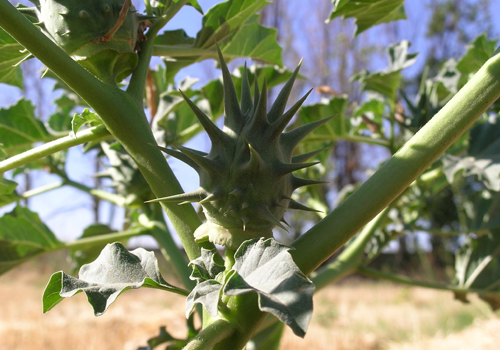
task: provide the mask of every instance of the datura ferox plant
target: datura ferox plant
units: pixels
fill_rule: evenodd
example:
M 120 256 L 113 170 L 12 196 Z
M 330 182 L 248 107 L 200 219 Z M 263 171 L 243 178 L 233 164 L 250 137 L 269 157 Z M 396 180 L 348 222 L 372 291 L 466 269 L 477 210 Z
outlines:
M 168 349 L 201 350 L 278 349 L 285 323 L 299 337 L 304 337 L 313 312 L 313 292 L 355 272 L 382 278 L 392 277 L 368 268 L 367 249 L 377 255 L 398 234 L 386 233 L 389 213 L 408 188 L 419 185 L 414 181 L 440 157 L 500 96 L 500 55 L 491 50 L 473 57 L 492 57 L 464 73 L 469 81 L 445 98 L 442 108 L 400 148 L 395 136 L 406 124 L 397 125 L 394 108 L 402 69 L 413 62 L 416 54 L 407 54 L 408 42 L 390 46 L 391 70 L 359 76 L 363 91 L 376 91 L 378 98 L 362 105 L 347 118 L 349 98 L 336 96 L 326 103 L 302 107 L 311 90 L 287 109 L 288 101 L 301 64 L 292 72 L 271 66 L 251 68 L 232 78 L 224 59 L 243 57 L 276 65 L 282 64 L 275 30 L 261 25 L 257 12 L 270 2 L 263 0 L 226 0 L 203 13 L 202 26 L 196 37 L 189 37 L 184 30 L 163 30 L 169 21 L 187 4 L 203 12 L 197 0 L 144 0 L 145 14 L 138 14 L 130 0 L 31 0 L 36 7 L 14 6 L 7 0 L 0 1 L 0 82 L 21 87 L 19 62 L 35 56 L 48 68 L 45 77 L 60 79 L 56 86 L 76 98 L 58 99 L 59 120 L 60 132 L 74 131 L 68 136 L 54 135 L 29 110 L 34 109 L 26 100 L 11 109 L 0 109 L 0 138 L 0 158 L 0 206 L 19 202 L 12 212 L 0 216 L 0 274 L 38 255 L 64 249 L 87 251 L 79 263 L 79 278 L 60 272 L 53 273 L 43 295 L 43 312 L 47 312 L 68 297 L 84 291 L 97 316 L 103 314 L 124 290 L 149 287 L 186 296 L 187 338 L 175 339 L 164 329 L 148 342 L 150 349 L 169 342 Z M 394 156 L 338 206 L 288 246 L 273 240 L 273 228 L 288 229 L 284 216 L 288 210 L 316 211 L 291 198 L 296 189 L 323 182 L 293 173 L 318 164 L 308 159 L 321 159 L 324 168 L 329 160 L 323 152 L 340 139 L 386 147 Z M 20 204 L 24 198 L 68 185 L 126 209 L 124 231 L 115 232 L 104 225 L 93 225 L 76 242 L 62 243 L 34 212 Z M 109 160 L 110 171 L 100 174 L 113 177 L 116 193 L 92 189 L 69 179 L 63 160 L 54 160 L 52 154 L 83 144 Z M 197 91 L 184 81 L 179 95 L 175 90 L 175 73 L 195 62 L 218 57 L 222 73 L 222 90 L 218 79 Z M 9 171 L 35 161 L 43 162 L 33 169 L 48 169 L 63 180 L 58 186 L 47 186 L 20 196 Z M 183 287 L 173 286 L 162 278 L 155 255 L 140 248 L 130 252 L 121 242 L 138 235 L 153 235 Z M 364 24 L 367 16 L 387 16 L 386 4 L 335 0 L 332 16 L 355 17 Z M 185 193 L 161 151 L 191 166 L 199 174 L 199 189 Z M 460 285 L 432 285 L 464 297 L 469 292 L 499 298 L 499 289 L 479 289 L 471 282 L 483 273 L 480 269 Z M 212 142 L 208 154 L 181 145 L 201 130 L 200 124 Z M 382 114 L 370 123 L 379 123 L 384 132 L 374 132 L 354 125 L 360 111 L 374 113 Z M 330 208 L 326 200 L 311 189 L 309 194 L 316 208 Z M 422 181 L 446 180 L 438 164 Z M 273 103 L 268 106 L 268 88 L 286 82 Z M 164 214 L 168 217 L 183 246 L 181 251 L 170 233 Z M 348 246 L 326 267 L 316 270 L 348 241 Z M 151 68 L 152 56 L 163 56 L 164 67 Z M 203 224 L 192 203 L 200 203 L 206 220 Z M 301 153 L 296 148 L 304 138 L 311 143 Z M 71 120 L 68 115 L 81 107 L 89 108 Z M 402 2 L 396 2 L 397 15 L 390 19 L 401 19 Z M 154 123 L 149 122 L 145 113 L 145 102 L 151 113 Z M 285 130 L 298 113 L 297 127 Z M 225 121 L 222 129 L 215 124 L 222 113 Z M 498 286 L 498 274 L 490 273 L 496 279 L 487 285 Z M 476 263 L 469 252 L 470 266 L 487 266 Z M 215 245 L 225 246 L 224 259 Z M 194 320 L 194 311 L 200 318 L 199 328 Z M 463 282 L 468 269 L 461 267 Z M 407 278 L 391 279 L 412 284 Z M 32 124 L 38 133 L 30 135 Z M 379 243 L 376 234 L 385 233 Z M 179 138 L 163 137 L 180 134 Z
M 245 240 L 255 238 L 271 238 L 273 228 L 277 226 L 285 230 L 286 222 L 283 217 L 286 209 L 314 211 L 291 198 L 292 192 L 300 187 L 324 182 L 301 178 L 292 174 L 294 171 L 315 165 L 306 161 L 323 150 L 292 156 L 295 147 L 310 132 L 327 122 L 330 117 L 298 127 L 288 132 L 283 131 L 308 96 L 310 91 L 285 112 L 287 101 L 300 67 L 299 65 L 281 91 L 272 107 L 267 112 L 267 97 L 266 80 L 260 91 L 256 80 L 252 97 L 246 66 L 243 73 L 241 101 L 239 102 L 228 68 L 219 49 L 219 56 L 223 77 L 225 117 L 223 130 L 219 129 L 208 116 L 181 92 L 183 96 L 207 133 L 212 143 L 211 149 L 208 154 L 181 146 L 177 147 L 179 151 L 161 147 L 164 152 L 184 162 L 196 170 L 200 178 L 200 187 L 192 192 L 161 198 L 154 201 L 166 201 L 186 203 L 199 202 L 203 207 L 207 221 L 195 231 L 195 238 L 199 241 L 207 240 L 234 250 Z

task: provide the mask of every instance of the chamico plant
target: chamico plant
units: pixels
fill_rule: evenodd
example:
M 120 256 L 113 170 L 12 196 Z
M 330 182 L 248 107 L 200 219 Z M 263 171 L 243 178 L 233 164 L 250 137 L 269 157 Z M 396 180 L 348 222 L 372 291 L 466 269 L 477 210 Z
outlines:
M 498 221 L 494 213 L 498 205 L 498 107 L 493 104 L 500 95 L 500 57 L 494 52 L 495 42 L 479 36 L 461 59 L 434 78 L 424 77 L 415 102 L 402 92 L 409 113 L 400 113 L 397 94 L 401 81 L 401 70 L 414 63 L 416 54 L 409 53 L 406 40 L 388 47 L 390 65 L 381 72 L 357 74 L 363 91 L 377 92 L 377 96 L 357 106 L 347 119 L 348 98 L 338 96 L 317 104 L 302 106 L 310 92 L 286 109 L 300 65 L 292 72 L 283 69 L 275 30 L 259 25 L 257 12 L 268 3 L 264 0 L 227 0 L 204 13 L 196 0 L 145 0 L 145 14 L 138 14 L 130 0 L 85 1 L 67 0 L 33 0 L 34 7 L 13 6 L 6 0 L 0 0 L 0 83 L 23 87 L 18 63 L 36 56 L 46 67 L 45 78 L 55 79 L 64 96 L 55 102 L 58 108 L 46 125 L 35 117 L 32 104 L 24 100 L 0 112 L 0 198 L 0 205 L 14 208 L 0 218 L 0 270 L 1 274 L 34 257 L 62 249 L 70 249 L 79 277 L 60 271 L 52 275 L 43 295 L 43 312 L 47 312 L 68 297 L 84 291 L 97 316 L 103 314 L 124 290 L 146 287 L 186 296 L 187 335 L 183 340 L 172 337 L 165 329 L 147 342 L 150 349 L 166 343 L 170 349 L 278 349 L 284 324 L 300 337 L 305 336 L 313 310 L 313 292 L 354 272 L 403 283 L 451 291 L 464 302 L 468 293 L 476 293 L 494 308 L 500 304 L 497 256 L 500 248 Z M 450 284 L 419 282 L 367 267 L 390 241 L 405 233 L 393 227 L 418 230 L 421 219 L 433 228 L 456 227 L 457 234 L 470 233 L 465 244 L 456 253 L 456 279 Z M 61 243 L 35 213 L 20 204 L 22 200 L 64 186 L 71 186 L 126 209 L 124 230 L 116 232 L 104 225 L 91 225 L 78 241 Z M 394 156 L 332 212 L 317 189 L 334 143 L 337 139 L 385 146 Z M 90 188 L 71 179 L 65 168 L 65 149 L 82 144 L 108 159 L 109 169 L 97 175 L 111 178 L 115 191 Z M 384 21 L 401 19 L 402 2 L 395 2 L 395 15 L 388 19 L 384 5 L 334 1 L 330 19 L 340 16 L 357 18 L 359 32 L 368 30 L 366 16 L 380 16 Z M 283 215 L 293 209 L 317 213 L 322 219 L 289 246 L 273 239 L 273 228 L 290 229 Z M 196 90 L 188 79 L 174 84 L 175 73 L 192 63 L 217 57 L 223 80 L 215 80 Z M 178 287 L 162 278 L 155 255 L 141 248 L 129 252 L 124 245 L 128 238 L 140 235 L 154 236 L 182 285 Z M 29 172 L 42 168 L 62 178 L 60 182 L 24 193 L 16 191 L 15 168 Z M 184 5 L 190 5 L 203 14 L 202 27 L 194 39 L 181 30 L 163 29 Z M 200 179 L 199 189 L 184 194 L 166 159 L 174 157 L 195 169 Z M 422 208 L 422 202 L 444 203 L 460 193 L 468 202 L 467 213 L 475 210 L 474 219 L 456 219 L 465 213 L 464 207 L 443 215 Z M 204 129 L 212 144 L 208 154 L 182 145 Z M 246 66 L 231 74 L 224 60 L 245 57 L 271 64 Z M 268 108 L 268 88 L 285 82 L 275 101 Z M 184 252 L 176 246 L 165 221 L 164 212 L 179 236 Z M 154 69 L 149 67 L 153 56 L 163 57 L 163 65 Z M 318 269 L 325 261 L 349 241 L 335 260 Z M 200 202 L 205 220 L 201 221 L 191 202 Z M 144 104 L 155 116 L 150 124 L 146 118 Z M 440 79 L 455 74 L 454 87 Z M 224 127 L 219 129 L 216 118 L 224 114 Z M 201 327 L 195 327 L 194 317 L 201 319 Z M 215 245 L 223 246 L 223 257 Z

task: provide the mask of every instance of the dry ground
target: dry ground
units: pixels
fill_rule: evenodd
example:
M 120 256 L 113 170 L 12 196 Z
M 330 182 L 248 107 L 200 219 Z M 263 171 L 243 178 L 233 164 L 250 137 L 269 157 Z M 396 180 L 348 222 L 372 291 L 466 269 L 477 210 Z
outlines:
M 315 298 L 315 312 L 307 336 L 303 339 L 295 337 L 291 331 L 286 330 L 281 349 L 350 350 L 373 350 L 377 349 L 398 350 L 450 349 L 457 350 L 498 350 L 500 342 L 500 317 L 491 312 L 485 304 L 472 297 L 472 304 L 466 305 L 452 299 L 452 294 L 416 288 L 412 289 L 388 284 L 357 280 L 351 280 L 318 292 Z M 145 345 L 148 338 L 157 334 L 159 326 L 164 325 L 175 336 L 181 337 L 185 334 L 184 317 L 184 298 L 157 290 L 145 289 L 129 291 L 120 296 L 104 315 L 96 318 L 84 295 L 80 294 L 63 302 L 44 316 L 41 312 L 41 297 L 44 286 L 52 272 L 56 270 L 51 267 L 35 268 L 34 264 L 27 264 L 0 277 L 0 350 L 133 350 Z

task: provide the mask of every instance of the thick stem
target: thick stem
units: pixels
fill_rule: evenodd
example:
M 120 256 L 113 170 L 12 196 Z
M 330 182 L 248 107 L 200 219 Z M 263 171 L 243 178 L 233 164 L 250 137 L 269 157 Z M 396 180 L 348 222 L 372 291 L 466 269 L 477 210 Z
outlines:
M 75 136 L 66 136 L 39 146 L 17 155 L 11 157 L 5 160 L 0 162 L 0 173 L 19 167 L 28 163 L 45 157 L 59 151 L 65 150 L 71 147 L 82 144 L 87 142 L 94 141 L 111 136 L 104 125 L 101 125 L 77 132 Z
M 181 281 L 186 288 L 191 290 L 196 286 L 196 282 L 190 279 L 191 270 L 188 266 L 188 262 L 174 241 L 163 217 L 163 212 L 161 210 L 154 210 L 153 219 L 154 219 L 152 232 L 153 236 L 157 241 L 162 251 L 166 258 L 172 265 Z M 160 208 L 157 204 L 153 204 L 154 207 Z
M 386 218 L 390 208 L 388 207 L 376 216 L 370 223 L 366 225 L 356 238 L 347 246 L 337 258 L 336 260 L 320 270 L 311 274 L 311 278 L 317 290 L 321 289 L 355 272 L 361 264 L 362 262 L 366 245 Z
M 234 331 L 233 325 L 227 321 L 223 319 L 218 319 L 212 323 L 204 329 L 190 342 L 182 350 L 210 350 L 215 345 L 224 339 L 228 338 Z
M 320 222 L 293 243 L 296 250 L 291 252 L 295 261 L 305 274 L 309 274 L 343 245 L 362 227 L 393 201 L 401 193 L 454 142 L 475 122 L 500 95 L 500 53 L 487 62 L 461 90 L 415 135 L 387 162 L 351 196 Z

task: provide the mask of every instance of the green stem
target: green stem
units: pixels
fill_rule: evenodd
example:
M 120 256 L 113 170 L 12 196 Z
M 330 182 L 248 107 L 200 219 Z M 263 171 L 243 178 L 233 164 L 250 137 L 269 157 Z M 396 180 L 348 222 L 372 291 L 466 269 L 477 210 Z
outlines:
M 80 183 L 73 181 L 66 177 L 63 177 L 65 184 L 71 186 L 89 194 L 100 199 L 105 200 L 120 207 L 124 207 L 126 202 L 125 198 L 119 195 L 102 190 L 98 189 L 94 189 L 86 186 Z
M 217 58 L 218 54 L 216 50 L 192 47 L 167 46 L 165 45 L 155 45 L 153 48 L 153 55 L 156 56 L 182 57 L 199 56 L 206 58 Z M 231 59 L 234 58 L 240 58 L 242 55 L 233 55 L 224 53 L 224 57 Z
M 166 258 L 172 265 L 184 286 L 188 289 L 194 289 L 196 282 L 190 279 L 191 270 L 188 265 L 188 262 L 174 241 L 163 217 L 163 212 L 155 210 L 154 221 L 151 223 L 154 225 L 152 231 L 153 236 L 157 241 L 161 248 L 162 252 Z M 154 207 L 161 208 L 156 203 Z
M 153 26 L 148 31 L 146 35 L 148 39 L 142 43 L 140 52 L 139 53 L 139 62 L 132 75 L 127 91 L 131 96 L 135 97 L 138 101 L 142 101 L 144 94 L 145 85 L 147 77 L 150 61 L 153 54 L 154 40 L 158 33 L 178 12 L 183 6 L 189 2 L 189 0 L 181 0 L 171 5 L 164 16 L 155 20 Z
M 184 192 L 161 152 L 150 145 L 156 143 L 145 114 L 142 101 L 119 89 L 105 84 L 101 82 L 75 62 L 20 13 L 6 0 L 0 0 L 0 25 L 22 45 L 39 59 L 89 104 L 102 119 L 106 127 L 115 138 L 121 143 L 137 164 L 141 172 L 158 198 Z M 200 257 L 201 245 L 195 242 L 193 234 L 195 229 L 202 223 L 192 206 L 179 206 L 175 203 L 161 203 L 176 230 L 185 248 L 190 260 Z M 187 1 L 183 0 L 172 6 L 169 12 L 172 16 L 177 9 Z M 202 245 L 209 250 L 214 246 L 207 242 Z M 169 19 L 167 15 L 165 19 L 168 23 Z
M 375 145 L 386 147 L 390 147 L 390 142 L 387 140 L 376 139 L 364 136 L 354 135 L 346 135 L 342 136 L 342 135 L 337 136 L 327 135 L 318 135 L 316 136 L 308 137 L 304 142 L 328 141 L 334 141 L 341 140 L 351 142 L 360 142 Z
M 217 344 L 221 341 L 229 337 L 235 330 L 232 324 L 227 321 L 223 319 L 218 319 L 212 323 L 204 329 L 190 342 L 182 350 L 210 350 L 213 346 Z
M 378 270 L 363 266 L 358 268 L 357 272 L 365 276 L 389 281 L 401 284 L 426 288 L 440 290 L 449 291 L 457 293 L 484 293 L 489 294 L 500 295 L 500 292 L 481 289 L 467 288 L 461 287 L 454 285 L 441 284 L 437 283 L 429 282 L 417 281 L 412 279 L 405 276 L 398 275 L 384 272 Z
M 141 235 L 151 234 L 151 230 L 149 228 L 141 227 L 142 228 L 137 228 L 123 231 L 110 233 L 97 236 L 88 237 L 79 239 L 75 241 L 66 243 L 58 249 L 79 249 L 87 247 L 91 245 L 97 245 L 109 243 Z
M 317 290 L 324 288 L 328 285 L 336 282 L 348 275 L 354 273 L 362 263 L 366 244 L 368 243 L 387 216 L 390 208 L 388 207 L 380 213 L 371 221 L 363 229 L 332 263 L 328 264 L 327 266 L 316 272 L 313 272 L 310 277 L 314 284 Z
M 456 140 L 475 122 L 500 95 L 500 55 L 496 55 L 490 59 L 458 93 L 415 135 L 388 161 L 352 195 L 326 217 L 292 244 L 297 249 L 291 252 L 295 261 L 304 273 L 309 274 L 349 240 L 360 229 L 396 198 Z
M 101 125 L 77 132 L 75 136 L 66 136 L 39 146 L 17 155 L 11 157 L 5 160 L 0 162 L 0 173 L 19 167 L 28 163 L 45 157 L 59 151 L 65 150 L 71 147 L 82 144 L 87 142 L 94 141 L 110 136 L 110 135 L 104 125 Z

